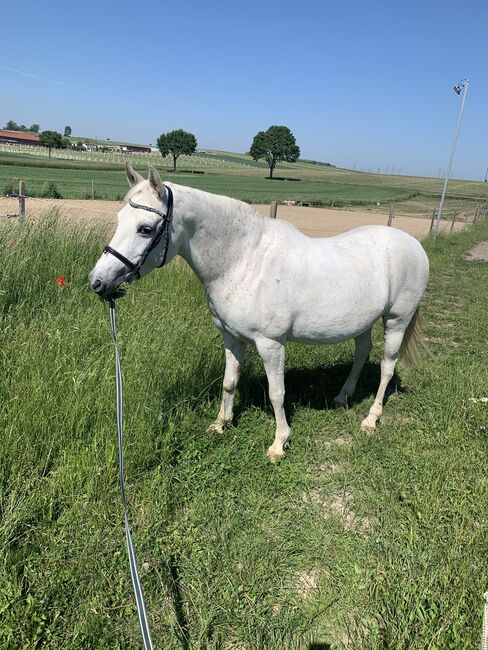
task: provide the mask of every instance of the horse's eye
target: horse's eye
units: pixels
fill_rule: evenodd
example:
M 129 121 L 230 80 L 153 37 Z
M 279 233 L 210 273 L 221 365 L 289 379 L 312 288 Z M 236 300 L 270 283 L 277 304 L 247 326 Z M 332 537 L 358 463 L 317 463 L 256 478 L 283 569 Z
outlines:
M 138 233 L 141 234 L 146 235 L 150 235 L 152 232 L 152 227 L 148 226 L 139 226 L 137 230 Z

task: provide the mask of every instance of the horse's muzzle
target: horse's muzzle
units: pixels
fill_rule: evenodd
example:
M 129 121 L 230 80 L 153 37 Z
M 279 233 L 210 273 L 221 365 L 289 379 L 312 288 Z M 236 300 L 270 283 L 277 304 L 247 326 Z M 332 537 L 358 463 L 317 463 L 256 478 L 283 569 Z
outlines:
M 123 297 L 126 293 L 126 289 L 120 287 L 125 281 L 125 275 L 124 275 L 111 282 L 104 282 L 101 278 L 97 277 L 90 279 L 92 290 L 101 298 L 105 300 L 111 300 Z

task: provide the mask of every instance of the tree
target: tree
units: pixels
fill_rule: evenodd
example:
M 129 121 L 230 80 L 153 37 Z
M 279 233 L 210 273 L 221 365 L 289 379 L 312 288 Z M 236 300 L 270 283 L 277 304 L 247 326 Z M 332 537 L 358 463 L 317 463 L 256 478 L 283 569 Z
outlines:
M 11 120 L 9 120 L 6 124 L 4 128 L 7 130 L 11 130 L 14 131 L 18 130 L 18 125 L 15 121 Z
M 65 126 L 64 131 L 64 136 L 67 137 L 71 136 L 72 130 L 70 126 Z
M 29 127 L 29 131 L 36 133 L 38 133 L 40 128 L 39 124 L 35 123 Z
M 40 144 L 49 148 L 49 157 L 51 157 L 51 148 L 63 148 L 64 145 L 61 134 L 59 132 L 46 130 L 40 134 Z
M 282 161 L 291 162 L 296 162 L 300 155 L 300 150 L 296 143 L 295 137 L 287 126 L 271 126 L 266 132 L 262 131 L 258 132 L 255 136 L 249 153 L 254 160 L 263 159 L 267 162 L 270 170 L 269 178 L 273 178 L 273 172 L 277 163 Z
M 194 135 L 181 129 L 175 130 L 162 135 L 157 140 L 157 145 L 163 157 L 167 156 L 169 153 L 173 158 L 173 171 L 176 171 L 176 162 L 179 156 L 183 154 L 191 156 L 196 151 L 197 141 Z

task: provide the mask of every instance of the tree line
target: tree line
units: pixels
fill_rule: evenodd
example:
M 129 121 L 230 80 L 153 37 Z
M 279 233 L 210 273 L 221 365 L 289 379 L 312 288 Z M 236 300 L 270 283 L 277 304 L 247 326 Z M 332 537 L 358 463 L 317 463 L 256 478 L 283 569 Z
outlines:
M 35 133 L 39 133 L 40 129 L 40 124 L 35 123 L 28 127 L 23 124 L 17 124 L 14 120 L 10 120 L 5 124 L 4 129 L 6 130 L 24 132 Z M 64 131 L 64 137 L 70 137 L 72 132 L 71 126 L 65 126 Z
M 17 124 L 14 120 L 9 120 L 4 127 L 5 130 L 38 133 L 40 128 L 39 124 L 35 123 L 28 127 L 23 124 Z

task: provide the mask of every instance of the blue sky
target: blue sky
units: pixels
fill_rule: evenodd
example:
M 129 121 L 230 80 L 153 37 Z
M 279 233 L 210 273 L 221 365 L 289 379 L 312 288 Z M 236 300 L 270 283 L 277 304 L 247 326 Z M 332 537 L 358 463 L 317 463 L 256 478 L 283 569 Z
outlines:
M 429 175 L 445 173 L 461 99 L 451 89 L 462 78 L 469 77 L 470 85 L 453 170 L 456 177 L 483 179 L 488 165 L 488 65 L 486 52 L 488 9 L 486 0 L 464 1 L 345 2 L 270 0 L 236 2 L 180 0 L 170 3 L 147 0 L 141 1 L 29 2 L 24 2 L 11 29 L 2 27 L 0 45 L 0 127 L 9 119 L 61 131 L 69 124 L 75 135 L 153 143 L 160 134 L 179 127 L 195 133 L 199 147 L 248 152 L 254 134 L 274 124 L 286 124 L 295 135 L 303 156 L 351 168 Z

